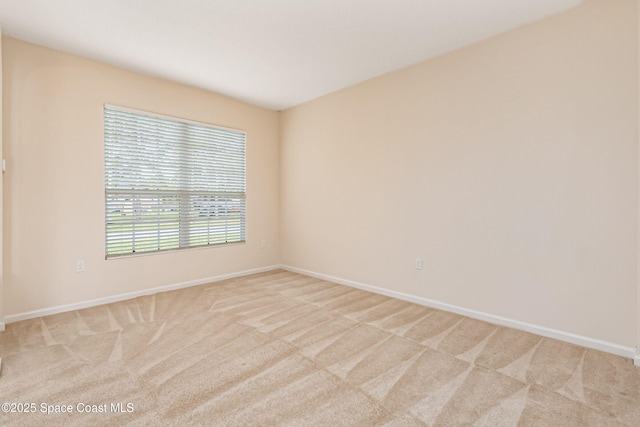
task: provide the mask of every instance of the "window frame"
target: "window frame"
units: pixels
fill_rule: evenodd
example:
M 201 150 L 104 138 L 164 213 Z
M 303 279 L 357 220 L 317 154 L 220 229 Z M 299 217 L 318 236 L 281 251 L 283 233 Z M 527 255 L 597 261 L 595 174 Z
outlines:
M 105 236 L 105 259 L 154 254 L 165 252 L 240 244 L 246 243 L 246 179 L 247 175 L 246 164 L 247 154 L 246 131 L 208 123 L 105 103 L 103 107 L 104 200 Z M 149 120 L 175 128 L 184 126 L 184 132 L 195 132 L 204 129 L 212 131 L 211 140 L 205 140 L 206 145 L 213 144 L 218 148 L 209 148 L 208 153 L 216 153 L 209 160 L 209 164 L 192 159 L 195 163 L 183 162 L 183 158 L 170 162 L 175 170 L 179 171 L 179 178 L 175 182 L 186 182 L 194 173 L 189 173 L 189 169 L 198 166 L 206 165 L 218 175 L 213 158 L 226 150 L 238 149 L 238 142 L 241 142 L 241 163 L 235 159 L 225 166 L 241 167 L 241 174 L 227 170 L 225 178 L 235 182 L 241 176 L 241 191 L 204 190 L 200 189 L 194 190 L 185 188 L 175 189 L 160 188 L 154 189 L 143 188 L 139 181 L 134 183 L 141 188 L 118 188 L 110 187 L 113 183 L 113 176 L 120 170 L 108 162 L 113 159 L 114 146 L 121 148 L 127 141 L 132 142 L 135 138 L 123 139 L 119 142 L 114 142 L 118 134 L 116 121 L 112 121 L 112 126 L 108 129 L 108 114 L 116 115 L 122 113 L 141 121 Z M 153 206 L 149 200 L 157 200 L 156 213 L 159 219 L 163 203 L 168 199 L 177 204 L 177 211 L 171 223 L 177 223 L 177 245 L 162 248 L 161 239 L 166 239 L 158 218 L 156 231 L 150 228 L 146 231 L 151 235 L 157 235 L 158 247 L 152 250 L 147 242 L 147 247 L 136 251 L 136 244 L 144 246 L 143 237 L 136 238 L 136 224 L 150 224 L 154 221 L 133 218 L 138 216 L 135 206 L 142 204 L 142 200 L 147 200 L 146 208 Z M 113 232 L 113 218 L 117 215 L 110 211 L 118 197 L 126 198 L 130 206 L 130 219 L 121 223 L 131 225 L 131 231 Z M 199 151 L 192 147 L 188 150 L 184 150 L 184 145 L 194 144 L 195 138 L 174 139 L 170 144 L 159 137 L 152 142 L 158 145 L 162 143 L 179 152 L 186 151 L 188 157 L 198 158 Z M 197 218 L 193 215 L 199 208 L 200 216 L 216 216 L 216 223 L 224 222 L 224 226 L 219 225 L 212 227 L 212 218 Z M 110 245 L 126 244 L 130 239 L 131 250 L 114 250 Z M 207 230 L 206 244 L 197 241 L 205 236 L 201 234 L 191 235 L 193 229 L 202 233 L 203 227 Z M 229 143 L 220 141 L 227 139 L 219 135 L 230 135 L 236 145 L 224 145 Z M 113 239 L 117 233 L 124 235 L 131 234 L 130 238 Z M 149 155 L 150 162 L 158 161 L 160 154 Z M 210 236 L 213 228 L 218 241 L 211 243 Z M 207 200 L 211 202 L 208 208 L 202 207 Z M 124 126 L 126 120 L 122 119 L 118 124 Z M 214 184 L 222 185 L 217 177 Z M 225 241 L 219 241 L 223 233 Z M 148 142 L 138 144 L 149 146 Z M 133 144 L 134 150 L 140 146 Z M 203 145 L 200 139 L 196 144 Z M 138 133 L 143 127 L 137 127 Z M 121 216 L 125 216 L 123 207 Z M 198 186 L 202 183 L 200 176 Z M 106 138 L 111 138 L 109 144 Z M 175 184 L 179 187 L 185 184 Z M 224 173 L 225 167 L 220 168 Z M 229 220 L 233 214 L 233 221 Z M 145 234 L 139 230 L 138 234 Z M 209 180 L 204 180 L 210 185 Z

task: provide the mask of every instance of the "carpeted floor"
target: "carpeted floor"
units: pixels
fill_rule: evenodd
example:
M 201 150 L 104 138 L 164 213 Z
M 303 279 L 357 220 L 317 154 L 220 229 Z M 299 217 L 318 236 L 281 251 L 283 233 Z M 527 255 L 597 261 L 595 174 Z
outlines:
M 0 425 L 88 425 L 375 426 L 471 425 L 486 426 L 640 426 L 640 370 L 623 358 L 284 271 L 280 270 L 12 324 L 0 336 L 0 353 L 3 365 L 0 377 L 0 400 L 18 411 L 35 410 L 29 413 L 0 413 Z M 45 413 L 65 409 L 71 413 Z

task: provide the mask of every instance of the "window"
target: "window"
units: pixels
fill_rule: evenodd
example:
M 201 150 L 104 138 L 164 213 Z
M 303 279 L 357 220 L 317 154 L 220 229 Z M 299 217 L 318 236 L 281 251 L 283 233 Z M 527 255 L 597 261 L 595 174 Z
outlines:
M 104 105 L 106 231 L 106 257 L 233 243 L 245 242 L 245 132 L 145 113 Z

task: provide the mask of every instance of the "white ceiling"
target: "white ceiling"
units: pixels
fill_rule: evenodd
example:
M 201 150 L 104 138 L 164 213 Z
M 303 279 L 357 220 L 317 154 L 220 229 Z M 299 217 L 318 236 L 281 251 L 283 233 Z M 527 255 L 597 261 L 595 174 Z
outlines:
M 125 68 L 218 92 L 259 106 L 281 110 L 371 78 L 476 42 L 578 5 L 583 0 L 0 0 L 0 23 L 3 34 L 30 42 L 73 53 Z

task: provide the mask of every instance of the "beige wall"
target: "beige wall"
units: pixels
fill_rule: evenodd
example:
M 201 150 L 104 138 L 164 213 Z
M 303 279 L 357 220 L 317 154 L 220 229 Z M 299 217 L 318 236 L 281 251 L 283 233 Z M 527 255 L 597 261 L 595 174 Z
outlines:
M 3 52 L 4 150 L 10 168 L 5 175 L 4 214 L 5 247 L 4 260 L 5 275 L 4 302 L 5 316 L 52 307 L 269 266 L 279 262 L 279 163 L 279 113 L 245 104 L 213 93 L 129 72 L 78 57 L 4 37 Z M 104 255 L 104 188 L 103 165 L 103 102 L 246 130 L 247 134 L 247 244 L 105 260 Z M 77 260 L 84 260 L 86 271 L 80 274 L 75 271 Z M 262 249 L 259 242 L 267 240 L 267 247 Z
M 281 194 L 282 262 L 287 265 L 629 347 L 636 347 L 638 298 L 636 244 L 638 176 L 637 6 L 635 0 L 587 0 L 578 8 L 441 57 L 332 94 L 284 112 L 281 130 Z M 417 257 L 424 258 L 424 269 L 418 272 L 413 266 Z

